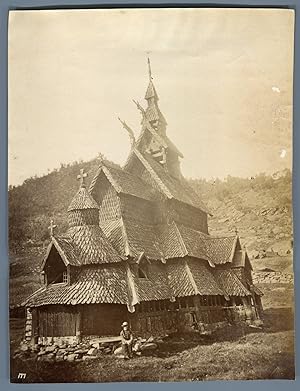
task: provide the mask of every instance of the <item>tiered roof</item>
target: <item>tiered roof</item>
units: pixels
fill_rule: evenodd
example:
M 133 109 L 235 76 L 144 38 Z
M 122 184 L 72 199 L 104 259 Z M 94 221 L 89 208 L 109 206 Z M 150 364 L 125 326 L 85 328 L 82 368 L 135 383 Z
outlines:
M 112 166 L 102 161 L 88 191 L 85 186 L 84 179 L 86 175 L 82 171 L 79 177 L 81 184 L 68 209 L 70 227 L 64 235 L 53 235 L 44 262 L 44 266 L 53 245 L 65 264 L 78 269 L 71 284 L 51 284 L 38 292 L 29 299 L 27 305 L 110 303 L 126 304 L 131 311 L 134 305 L 142 301 L 173 299 L 177 297 L 200 295 L 246 296 L 252 294 L 234 272 L 234 267 L 245 267 L 247 255 L 241 248 L 238 236 L 214 237 L 186 222 L 165 216 L 160 219 L 143 219 L 135 214 L 138 205 L 150 205 L 150 216 L 156 210 L 162 210 L 166 202 L 179 203 L 182 207 L 187 205 L 193 212 L 197 210 L 206 216 L 209 212 L 201 200 L 181 175 L 173 175 L 168 165 L 158 161 L 145 146 L 151 137 L 164 150 L 168 150 L 178 157 L 183 156 L 165 134 L 166 122 L 158 107 L 158 96 L 153 83 L 149 64 L 149 85 L 145 97 L 149 105 L 143 114 L 143 123 L 141 135 L 133 145 L 128 159 L 123 169 Z M 99 209 L 103 208 L 101 197 L 95 197 L 100 186 L 104 194 L 104 183 L 113 189 L 119 199 L 125 196 L 131 198 L 135 202 L 121 205 L 133 205 L 130 214 L 120 208 L 121 213 L 99 221 Z M 139 278 L 137 264 L 142 259 L 149 263 L 147 278 Z M 180 213 L 180 207 L 176 213 Z

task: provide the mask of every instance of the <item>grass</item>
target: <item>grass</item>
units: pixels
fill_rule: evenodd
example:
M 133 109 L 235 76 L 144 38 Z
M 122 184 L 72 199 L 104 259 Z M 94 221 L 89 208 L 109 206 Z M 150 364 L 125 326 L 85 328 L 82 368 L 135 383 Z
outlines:
M 293 314 L 291 308 L 270 308 L 265 311 L 265 325 L 263 330 L 259 331 L 244 327 L 236 328 L 232 327 L 222 331 L 212 337 L 198 339 L 185 336 L 175 336 L 159 345 L 159 349 L 152 356 L 141 356 L 128 361 L 121 360 L 114 356 L 107 355 L 99 356 L 96 360 L 81 362 L 65 362 L 53 363 L 37 361 L 33 359 L 24 360 L 16 359 L 11 361 L 11 381 L 17 381 L 17 374 L 22 371 L 27 373 L 26 382 L 83 382 L 164 381 L 234 380 L 265 379 L 294 379 L 294 333 Z

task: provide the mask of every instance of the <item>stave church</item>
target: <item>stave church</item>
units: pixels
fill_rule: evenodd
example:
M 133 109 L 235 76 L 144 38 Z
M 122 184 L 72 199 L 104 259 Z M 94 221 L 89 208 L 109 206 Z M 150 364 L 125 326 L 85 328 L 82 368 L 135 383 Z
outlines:
M 50 226 L 50 242 L 41 266 L 44 285 L 25 300 L 26 314 L 26 341 L 33 341 L 40 337 L 61 338 L 79 340 L 93 336 L 114 336 L 119 334 L 121 322 L 127 320 L 136 336 L 163 335 L 175 332 L 211 332 L 229 323 L 233 325 L 240 323 L 255 324 L 262 321 L 261 291 L 253 285 L 251 264 L 246 251 L 242 246 L 238 234 L 221 237 L 210 235 L 208 225 L 209 211 L 181 173 L 180 162 L 183 156 L 168 136 L 166 120 L 159 107 L 159 98 L 153 82 L 150 65 L 148 60 L 149 81 L 145 96 L 145 106 L 135 102 L 142 119 L 138 139 L 125 121 L 119 120 L 130 136 L 131 148 L 127 160 L 121 169 L 102 159 L 95 175 L 87 188 L 86 181 L 87 174 L 82 169 L 79 175 L 79 188 L 68 206 L 68 229 L 64 234 L 56 235 L 53 221 Z

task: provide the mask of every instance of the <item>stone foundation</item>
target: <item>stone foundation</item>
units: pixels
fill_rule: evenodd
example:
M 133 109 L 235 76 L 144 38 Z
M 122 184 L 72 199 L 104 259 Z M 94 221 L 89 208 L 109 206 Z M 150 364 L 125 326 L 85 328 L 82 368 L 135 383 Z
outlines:
M 80 361 L 91 360 L 103 355 L 107 355 L 115 353 L 115 355 L 122 355 L 121 346 L 121 337 L 109 337 L 107 338 L 95 338 L 85 342 L 78 342 L 78 341 L 62 343 L 62 338 L 54 340 L 49 338 L 39 339 L 38 343 L 30 343 L 23 341 L 18 349 L 14 353 L 14 358 L 18 358 L 25 359 L 33 356 L 37 361 Z M 162 339 L 151 337 L 147 339 L 144 339 L 137 337 L 133 346 L 133 350 L 136 355 L 140 355 L 144 352 L 157 349 L 157 342 L 163 342 Z
M 26 311 L 26 315 L 25 332 L 25 341 L 26 341 L 30 342 L 32 339 L 32 314 L 31 309 L 27 308 Z

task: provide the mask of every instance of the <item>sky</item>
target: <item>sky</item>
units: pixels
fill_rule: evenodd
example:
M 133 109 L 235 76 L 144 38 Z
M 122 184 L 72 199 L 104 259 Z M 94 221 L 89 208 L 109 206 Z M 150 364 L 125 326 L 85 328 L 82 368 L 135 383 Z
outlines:
M 9 185 L 20 185 L 26 178 L 36 175 L 40 176 L 64 163 L 91 159 L 102 153 L 110 160 L 123 165 L 130 150 L 129 137 L 118 121 L 118 115 L 129 124 L 138 136 L 140 129 L 141 116 L 131 99 L 137 100 L 145 105 L 144 97 L 148 82 L 147 55 L 151 60 L 153 80 L 160 99 L 159 105 L 168 123 L 167 134 L 183 153 L 182 171 L 185 176 L 195 178 L 222 178 L 228 175 L 247 177 L 263 172 L 270 174 L 292 166 L 292 103 L 294 14 L 292 10 L 250 9 L 220 9 L 154 9 L 46 11 L 11 11 L 9 19 Z

